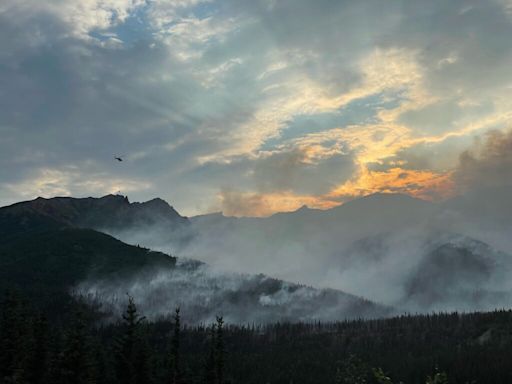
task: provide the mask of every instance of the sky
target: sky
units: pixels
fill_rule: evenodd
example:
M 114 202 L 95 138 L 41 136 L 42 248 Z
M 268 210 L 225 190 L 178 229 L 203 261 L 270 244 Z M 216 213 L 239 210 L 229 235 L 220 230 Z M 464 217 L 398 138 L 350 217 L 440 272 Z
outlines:
M 236 216 L 264 216 L 305 206 L 326 209 L 360 196 L 378 192 L 396 192 L 434 201 L 446 199 L 481 183 L 492 185 L 512 178 L 512 135 L 510 131 L 512 107 L 512 0 L 358 0 L 45 0 L 1 0 L 0 11 L 0 206 L 41 196 L 98 196 L 120 192 L 134 201 L 163 197 L 185 216 L 217 211 Z

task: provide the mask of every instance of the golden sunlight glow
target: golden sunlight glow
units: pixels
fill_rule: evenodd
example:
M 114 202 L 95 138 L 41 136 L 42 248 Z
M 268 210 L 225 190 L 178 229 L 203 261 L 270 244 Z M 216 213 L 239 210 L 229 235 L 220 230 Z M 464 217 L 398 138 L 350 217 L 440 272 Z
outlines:
M 330 194 L 331 198 L 350 197 L 356 197 L 363 196 L 374 193 L 405 193 L 418 198 L 429 200 L 434 200 L 451 196 L 455 190 L 451 178 L 451 172 L 441 173 L 437 173 L 429 171 L 406 170 L 397 167 L 384 172 L 371 171 L 364 169 L 356 180 L 348 182 L 338 187 Z
M 261 194 L 249 192 L 229 191 L 223 191 L 218 195 L 221 205 L 221 209 L 224 215 L 240 217 L 244 216 L 255 217 L 262 217 L 269 216 L 277 212 L 289 212 L 294 211 L 305 205 L 311 208 L 326 209 L 339 205 L 339 202 L 321 198 L 316 196 L 306 195 L 297 195 L 290 192 L 285 192 Z
M 401 99 L 395 107 L 378 111 L 376 120 L 305 134 L 292 140 L 287 144 L 303 150 L 308 161 L 314 164 L 338 154 L 352 153 L 358 170 L 351 179 L 336 186 L 327 194 L 314 196 L 298 196 L 290 192 L 275 194 L 257 194 L 259 201 L 264 203 L 255 205 L 251 215 L 265 216 L 278 211 L 291 211 L 306 203 L 310 207 L 323 209 L 338 205 L 350 199 L 376 193 L 402 193 L 426 200 L 441 200 L 453 196 L 456 192 L 450 169 L 440 171 L 428 169 L 416 170 L 406 169 L 405 165 L 398 161 L 389 169 L 381 171 L 369 170 L 370 164 L 378 164 L 395 155 L 401 150 L 424 144 L 441 143 L 448 139 L 470 137 L 511 121 L 510 102 L 506 97 L 495 112 L 470 121 L 459 120 L 453 126 L 440 127 L 440 133 L 429 134 L 401 122 L 400 118 L 405 112 L 420 110 L 439 101 L 439 97 L 431 93 L 424 83 L 424 70 L 418 63 L 418 53 L 412 50 L 390 49 L 386 50 L 376 50 L 358 63 L 362 81 L 358 86 L 340 95 L 328 97 L 321 87 L 311 82 L 294 80 L 294 89 L 288 88 L 280 102 L 268 109 L 261 108 L 266 117 L 246 128 L 250 132 L 258 132 L 259 139 L 279 132 L 284 122 L 296 114 L 332 111 L 347 105 L 352 101 L 375 95 L 399 94 Z M 479 100 L 465 99 L 460 102 L 464 105 L 478 105 Z M 267 131 L 261 130 L 266 125 Z M 449 60 L 446 65 L 450 64 L 453 60 Z

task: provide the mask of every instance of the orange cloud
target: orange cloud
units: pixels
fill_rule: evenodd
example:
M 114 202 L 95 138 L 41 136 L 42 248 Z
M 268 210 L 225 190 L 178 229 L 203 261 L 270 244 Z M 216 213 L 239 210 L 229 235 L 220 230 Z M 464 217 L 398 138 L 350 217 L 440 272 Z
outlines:
M 260 193 L 244 192 L 233 190 L 223 190 L 219 195 L 221 209 L 224 215 L 240 217 L 244 216 L 253 217 L 262 217 L 269 216 L 277 212 L 287 212 L 294 211 L 305 205 L 312 208 L 325 209 L 331 208 L 340 204 L 338 201 L 334 201 L 310 195 L 297 195 L 290 192 L 266 193 Z
M 375 193 L 403 193 L 426 200 L 441 200 L 455 195 L 455 187 L 452 177 L 452 172 L 437 173 L 430 171 L 407 170 L 396 167 L 383 172 L 365 170 L 361 172 L 358 178 L 345 183 L 337 187 L 328 194 L 318 196 L 310 195 L 297 195 L 291 192 L 262 193 L 244 192 L 233 190 L 223 190 L 219 195 L 221 210 L 227 216 L 242 216 L 263 217 L 278 212 L 294 211 L 306 204 L 309 208 L 328 209 L 342 204 L 346 201 Z
M 343 199 L 362 196 L 374 193 L 404 193 L 419 198 L 430 200 L 438 200 L 446 198 L 453 195 L 455 190 L 452 178 L 452 172 L 437 173 L 432 171 L 424 170 L 407 170 L 397 167 L 381 172 L 364 169 L 357 179 L 348 182 L 338 187 L 330 193 L 331 198 Z

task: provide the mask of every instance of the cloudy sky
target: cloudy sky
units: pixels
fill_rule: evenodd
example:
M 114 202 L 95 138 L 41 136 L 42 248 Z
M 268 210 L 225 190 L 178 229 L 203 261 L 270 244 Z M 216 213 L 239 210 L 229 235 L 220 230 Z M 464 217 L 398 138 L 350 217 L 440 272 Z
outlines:
M 494 183 L 510 176 L 512 136 L 509 132 L 512 109 L 512 8 L 511 0 L 361 0 L 1 0 L 0 11 L 0 205 L 44 195 L 98 196 L 119 191 L 136 201 L 161 196 L 186 215 L 222 210 L 229 215 L 267 215 L 277 211 L 292 210 L 304 205 L 328 209 L 352 198 L 376 192 L 402 192 L 426 199 L 441 200 L 458 193 L 473 183 Z M 124 157 L 122 164 L 113 159 L 114 155 Z

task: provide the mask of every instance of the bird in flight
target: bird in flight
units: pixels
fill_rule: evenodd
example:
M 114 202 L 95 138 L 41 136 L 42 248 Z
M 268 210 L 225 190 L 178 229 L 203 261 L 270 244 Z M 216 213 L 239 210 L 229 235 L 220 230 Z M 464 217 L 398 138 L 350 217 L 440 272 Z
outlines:
M 116 161 L 122 162 L 123 160 L 124 159 L 120 156 L 114 156 L 114 159 L 118 160 Z

